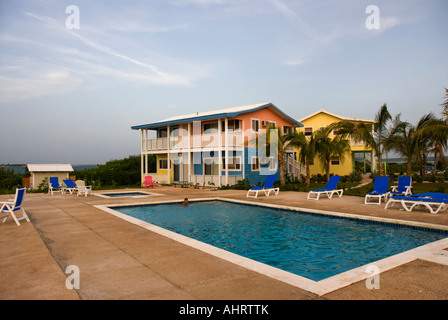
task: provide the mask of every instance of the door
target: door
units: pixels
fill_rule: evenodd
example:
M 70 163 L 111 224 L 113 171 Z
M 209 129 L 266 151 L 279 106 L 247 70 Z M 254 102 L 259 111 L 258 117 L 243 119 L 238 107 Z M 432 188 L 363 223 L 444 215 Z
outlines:
M 178 182 L 179 182 L 179 164 L 173 164 L 173 181 Z

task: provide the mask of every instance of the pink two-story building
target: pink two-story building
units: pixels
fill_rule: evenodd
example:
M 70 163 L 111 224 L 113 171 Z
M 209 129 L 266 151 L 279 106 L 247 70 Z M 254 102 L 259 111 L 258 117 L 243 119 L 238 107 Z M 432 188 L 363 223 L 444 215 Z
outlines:
M 151 123 L 133 126 L 132 130 L 141 130 L 142 182 L 145 176 L 150 175 L 159 183 L 169 184 L 174 183 L 188 183 L 209 186 L 233 185 L 239 180 L 248 179 L 251 184 L 265 181 L 266 175 L 278 173 L 278 163 L 270 158 L 268 162 L 257 153 L 256 142 L 256 137 L 272 123 L 284 133 L 297 127 L 302 127 L 301 123 L 287 115 L 272 103 L 268 102 L 257 104 L 197 113 L 178 116 Z M 299 174 L 297 164 L 294 160 L 294 153 L 292 149 L 287 158 L 287 170 L 295 175 Z M 157 156 L 157 172 L 148 172 L 148 157 L 151 153 Z

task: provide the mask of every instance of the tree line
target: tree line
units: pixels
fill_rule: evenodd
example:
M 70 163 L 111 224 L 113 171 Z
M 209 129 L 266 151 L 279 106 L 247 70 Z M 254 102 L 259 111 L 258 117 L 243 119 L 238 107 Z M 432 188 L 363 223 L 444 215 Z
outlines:
M 141 182 L 141 155 L 132 155 L 127 158 L 109 161 L 104 164 L 99 164 L 97 168 L 92 168 L 80 170 L 76 170 L 74 173 L 77 179 L 84 180 L 87 184 L 91 185 L 95 188 L 111 188 L 121 186 L 140 186 Z M 148 159 L 149 168 L 155 172 L 156 162 L 155 155 L 150 155 Z
M 447 149 L 448 134 L 448 89 L 445 87 L 445 97 L 442 105 L 442 117 L 438 117 L 432 113 L 424 114 L 415 125 L 401 119 L 401 114 L 397 114 L 394 118 L 390 113 L 385 102 L 380 108 L 376 115 L 373 124 L 356 121 L 345 120 L 337 122 L 313 132 L 311 135 L 295 131 L 291 133 L 282 135 L 279 128 L 272 126 L 266 131 L 266 145 L 264 149 L 269 153 L 270 147 L 271 135 L 275 133 L 276 137 L 271 141 L 276 141 L 279 163 L 280 183 L 285 185 L 284 164 L 283 157 L 286 152 L 290 152 L 293 147 L 298 151 L 298 161 L 305 166 L 305 185 L 310 186 L 310 166 L 317 157 L 320 162 L 328 180 L 330 176 L 330 166 L 331 158 L 336 156 L 343 160 L 351 151 L 349 139 L 362 143 L 367 147 L 372 149 L 373 154 L 378 160 L 378 175 L 384 175 L 383 160 L 392 151 L 406 159 L 406 174 L 411 176 L 412 164 L 419 163 L 419 175 L 424 178 L 426 174 L 427 155 L 433 153 L 435 165 L 440 158 L 443 169 L 447 168 L 443 150 Z M 329 137 L 332 131 L 338 133 L 333 138 Z

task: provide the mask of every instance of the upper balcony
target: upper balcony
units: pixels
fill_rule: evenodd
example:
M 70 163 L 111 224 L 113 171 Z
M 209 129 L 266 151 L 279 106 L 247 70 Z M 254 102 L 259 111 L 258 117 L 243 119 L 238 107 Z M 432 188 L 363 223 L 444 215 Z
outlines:
M 210 149 L 223 149 L 227 146 L 227 149 L 238 150 L 244 148 L 243 134 L 240 132 L 232 132 L 227 134 L 227 145 L 226 143 L 226 137 L 225 133 L 203 134 L 199 135 L 170 137 L 142 140 L 142 152 L 166 152 L 170 151 L 178 152 L 190 150 L 191 151 L 200 151 Z

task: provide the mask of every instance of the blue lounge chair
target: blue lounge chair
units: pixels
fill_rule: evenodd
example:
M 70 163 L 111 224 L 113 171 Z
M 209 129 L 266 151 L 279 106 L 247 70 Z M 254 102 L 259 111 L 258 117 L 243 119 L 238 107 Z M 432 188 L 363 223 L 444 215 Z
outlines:
M 49 180 L 49 189 L 48 193 L 51 193 L 53 196 L 53 192 L 63 192 L 63 188 L 62 185 L 60 185 L 58 178 L 59 177 L 50 177 Z
M 276 179 L 277 179 L 277 175 L 269 175 L 266 179 L 263 185 L 264 186 L 255 186 L 248 190 L 247 195 L 247 197 L 252 197 L 256 198 L 258 196 L 258 192 L 262 191 L 267 196 L 269 196 L 271 191 L 273 191 L 277 196 L 279 192 L 279 188 L 273 188 L 273 185 Z M 255 193 L 252 196 L 251 193 Z
M 365 204 L 381 204 L 381 198 L 385 197 L 383 198 L 386 203 L 389 193 L 388 191 L 389 177 L 376 177 L 374 183 L 373 189 L 372 192 L 367 193 L 365 197 Z M 372 199 L 377 201 L 372 202 L 368 201 Z
M 412 189 L 412 178 L 408 176 L 400 176 L 398 179 L 398 186 L 392 186 L 392 189 L 390 193 L 392 195 L 402 195 L 406 196 L 407 195 L 412 194 L 411 187 Z
M 448 194 L 433 192 L 425 192 L 427 193 L 422 193 L 410 195 L 408 196 L 414 197 L 425 198 L 442 199 L 446 199 L 448 198 Z
M 392 196 L 386 204 L 385 209 L 392 207 L 396 203 L 400 203 L 405 211 L 413 211 L 413 209 L 417 207 L 422 206 L 426 207 L 432 214 L 437 214 L 438 212 L 446 210 L 448 207 L 448 194 L 428 192 L 414 195 L 402 196 Z
M 341 197 L 343 193 L 343 189 L 336 189 L 337 186 L 341 177 L 339 176 L 331 176 L 325 187 L 322 189 L 317 189 L 309 191 L 307 199 L 311 199 L 318 200 L 321 194 L 326 194 L 328 198 L 332 198 L 332 197 L 334 193 L 338 194 L 339 197 Z M 316 195 L 316 197 L 312 196 Z
M 24 209 L 23 208 L 23 203 L 26 192 L 26 188 L 17 188 L 16 191 L 15 198 L 9 201 L 5 202 L 0 202 L 0 213 L 6 212 L 7 213 L 3 220 L 3 224 L 5 222 L 9 216 L 13 216 L 12 217 L 18 226 L 20 226 L 21 225 L 19 221 L 24 219 L 29 222 L 30 222 L 30 220 L 27 215 Z M 15 212 L 19 210 L 22 210 L 22 217 L 18 218 L 15 213 Z
M 70 194 L 78 190 L 76 184 L 70 179 L 64 179 L 63 182 L 64 183 L 66 187 L 63 187 L 62 192 L 63 194 L 65 191 L 69 191 Z

